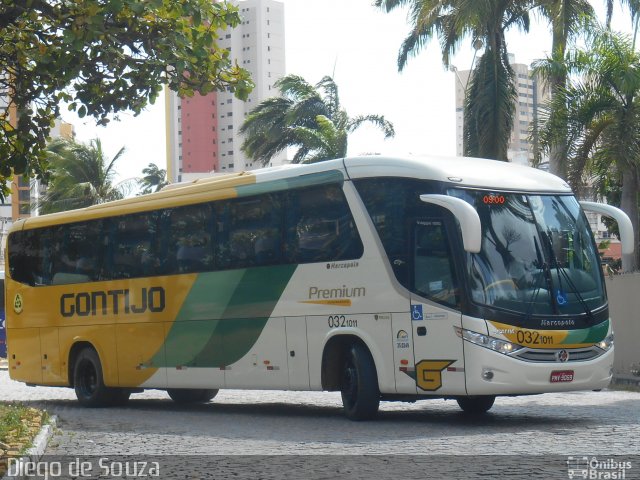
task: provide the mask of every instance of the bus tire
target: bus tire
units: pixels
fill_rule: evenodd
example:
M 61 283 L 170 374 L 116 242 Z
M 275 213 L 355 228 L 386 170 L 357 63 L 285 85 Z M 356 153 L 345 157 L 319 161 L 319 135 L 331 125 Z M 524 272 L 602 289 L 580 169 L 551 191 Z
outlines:
M 206 403 L 213 399 L 217 395 L 218 391 L 217 389 L 168 389 L 167 392 L 170 397 L 174 402 L 179 404 L 202 403 Z
M 493 405 L 495 400 L 495 396 L 469 396 L 465 397 L 459 397 L 456 399 L 458 404 L 463 411 L 468 414 L 475 414 L 473 415 L 483 414 L 487 412 L 491 409 Z
M 74 367 L 74 387 L 77 398 L 79 402 L 82 406 L 93 408 L 106 407 L 112 405 L 114 400 L 114 389 L 105 386 L 103 379 L 103 373 L 97 352 L 91 348 L 84 348 L 77 356 Z
M 375 366 L 371 355 L 367 348 L 357 343 L 352 345 L 347 352 L 342 372 L 341 393 L 345 414 L 350 420 L 358 421 L 371 419 L 375 417 L 379 408 L 380 396 Z

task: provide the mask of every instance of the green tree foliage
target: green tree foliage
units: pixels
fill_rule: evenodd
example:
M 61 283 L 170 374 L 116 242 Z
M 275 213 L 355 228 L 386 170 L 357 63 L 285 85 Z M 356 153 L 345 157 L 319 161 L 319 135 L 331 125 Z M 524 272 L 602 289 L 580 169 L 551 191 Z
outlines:
M 632 23 L 637 31 L 637 25 L 638 19 L 640 12 L 640 0 L 621 0 L 619 2 L 622 6 L 626 6 L 631 14 L 631 19 Z M 614 0 L 604 0 L 606 7 L 606 25 L 609 30 L 611 27 L 611 23 L 613 12 Z
M 566 152 L 568 180 L 575 191 L 579 193 L 587 177 L 595 176 L 597 190 L 612 202 L 619 198 L 621 208 L 630 218 L 634 227 L 636 255 L 623 258 L 624 271 L 637 270 L 638 227 L 639 223 L 638 196 L 639 188 L 638 168 L 640 164 L 640 55 L 635 51 L 630 38 L 593 26 L 592 35 L 585 50 L 577 49 L 568 53 L 566 62 L 567 70 L 574 76 L 567 87 L 561 90 L 551 100 L 540 120 L 541 144 L 547 149 L 556 141 L 559 135 L 566 135 L 568 148 Z
M 241 148 L 247 156 L 266 165 L 276 155 L 290 146 L 297 149 L 292 161 L 296 163 L 308 163 L 343 157 L 347 155 L 348 135 L 365 123 L 370 123 L 381 129 L 387 139 L 395 134 L 392 124 L 380 115 L 365 115 L 351 118 L 341 106 L 337 86 L 331 77 L 325 76 L 315 87 L 299 76 L 287 75 L 274 83 L 280 92 L 280 96 L 269 98 L 259 104 L 247 117 L 240 130 L 245 137 Z
M 51 178 L 45 194 L 40 200 L 37 205 L 41 213 L 45 214 L 75 209 L 124 198 L 129 192 L 130 186 L 128 181 L 115 186 L 113 182 L 116 173 L 115 164 L 125 151 L 122 147 L 110 161 L 106 158 L 99 139 L 92 140 L 88 145 L 62 139 L 58 139 L 51 143 L 46 151 L 48 163 L 51 169 Z
M 52 123 L 59 114 L 60 103 L 64 102 L 81 117 L 93 116 L 99 124 L 106 124 L 112 115 L 127 109 L 138 115 L 146 105 L 156 99 L 164 84 L 182 96 L 229 89 L 239 98 L 245 98 L 253 86 L 247 71 L 233 64 L 226 49 L 217 46 L 219 31 L 236 26 L 241 21 L 237 8 L 227 3 L 208 0 L 22 0 L 18 1 L 0 0 L 0 95 L 14 107 L 0 109 L 0 186 L 13 174 L 23 174 L 46 179 L 48 169 L 45 151 Z M 10 121 L 10 110 L 18 117 Z
M 137 181 L 141 188 L 140 195 L 156 192 L 160 190 L 169 183 L 166 178 L 166 169 L 160 169 L 155 163 L 149 163 L 149 165 L 142 170 L 143 177 Z
M 565 88 L 567 83 L 567 72 L 564 60 L 569 42 L 584 30 L 585 23 L 594 17 L 594 12 L 590 3 L 586 0 L 537 0 L 539 10 L 548 21 L 552 32 L 552 53 L 549 60 L 547 69 L 543 72 L 550 88 L 551 96 L 557 95 L 560 90 Z M 560 130 L 554 143 L 549 149 L 549 171 L 564 178 L 567 176 L 565 157 L 568 146 L 566 137 L 562 136 Z M 538 157 L 540 152 L 535 152 Z
M 484 50 L 471 77 L 465 100 L 465 145 L 464 150 L 466 155 L 507 160 L 507 148 L 514 116 L 515 89 L 513 82 L 514 73 L 508 62 L 505 32 L 515 26 L 527 32 L 529 27 L 529 13 L 534 1 L 523 0 L 376 0 L 375 5 L 388 12 L 397 8 L 407 6 L 409 10 L 410 31 L 400 48 L 398 59 L 398 67 L 400 71 L 404 69 L 410 56 L 416 56 L 436 35 L 440 42 L 443 64 L 448 67 L 452 57 L 464 38 L 470 38 L 472 45 L 483 43 Z
M 508 147 L 514 120 L 515 104 L 517 100 L 517 92 L 515 86 L 515 74 L 508 61 L 506 46 L 501 40 L 497 45 L 487 47 L 484 53 L 479 59 L 469 81 L 465 97 L 463 137 L 464 155 L 507 161 Z

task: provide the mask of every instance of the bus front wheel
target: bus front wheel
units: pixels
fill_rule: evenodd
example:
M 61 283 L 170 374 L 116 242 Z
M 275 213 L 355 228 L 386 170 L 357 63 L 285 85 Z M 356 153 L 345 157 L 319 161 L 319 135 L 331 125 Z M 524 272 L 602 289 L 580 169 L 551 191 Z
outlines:
M 347 352 L 342 375 L 341 392 L 343 405 L 347 418 L 358 421 L 370 419 L 376 416 L 379 406 L 380 396 L 375 366 L 370 352 L 362 345 L 356 343 L 351 346 Z
M 79 354 L 75 361 L 74 374 L 74 387 L 77 398 L 81 405 L 88 407 L 105 407 L 113 404 L 114 396 L 114 389 L 105 386 L 103 379 L 103 374 L 100 361 L 97 352 L 91 348 L 85 348 Z
M 218 391 L 217 389 L 168 389 L 167 392 L 171 399 L 178 404 L 199 403 L 205 403 L 213 399 L 217 395 Z
M 458 397 L 457 402 L 460 407 L 465 413 L 472 414 L 481 414 L 485 413 L 491 409 L 493 405 L 495 400 L 495 396 L 470 396 L 466 397 Z

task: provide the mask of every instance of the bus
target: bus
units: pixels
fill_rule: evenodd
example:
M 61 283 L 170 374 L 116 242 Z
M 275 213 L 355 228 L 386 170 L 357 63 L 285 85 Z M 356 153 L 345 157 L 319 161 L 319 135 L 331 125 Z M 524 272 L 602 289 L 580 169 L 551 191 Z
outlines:
M 262 389 L 340 391 L 346 417 L 358 421 L 376 416 L 381 401 L 413 401 L 432 398 L 455 399 L 464 412 L 483 413 L 491 408 L 496 397 L 603 388 L 611 381 L 614 351 L 613 334 L 599 254 L 583 209 L 591 209 L 617 219 L 625 253 L 633 250 L 631 223 L 621 211 L 608 205 L 578 202 L 565 181 L 540 170 L 503 162 L 468 158 L 362 156 L 305 165 L 290 165 L 213 177 L 167 187 L 160 192 L 16 222 L 8 235 L 6 278 L 9 369 L 11 378 L 28 384 L 73 387 L 80 403 L 90 408 L 124 404 L 132 393 L 161 388 L 177 403 L 210 402 L 220 389 Z

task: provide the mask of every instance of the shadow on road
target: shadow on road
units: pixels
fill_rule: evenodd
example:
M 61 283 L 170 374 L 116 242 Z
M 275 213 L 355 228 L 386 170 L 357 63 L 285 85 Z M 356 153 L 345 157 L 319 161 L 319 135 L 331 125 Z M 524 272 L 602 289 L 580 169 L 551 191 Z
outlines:
M 219 402 L 188 406 L 177 405 L 168 399 L 132 399 L 125 407 L 102 409 L 87 409 L 79 406 L 75 400 L 57 400 L 24 402 L 28 405 L 46 409 L 59 417 L 59 425 L 64 430 L 100 433 L 129 432 L 133 430 L 138 434 L 177 435 L 209 437 L 209 441 L 218 440 L 236 440 L 247 438 L 255 440 L 311 443 L 331 441 L 340 432 L 340 443 L 397 442 L 419 439 L 477 435 L 481 436 L 519 433 L 526 431 L 529 438 L 537 434 L 572 435 L 602 426 L 611 427 L 629 423 L 629 412 L 637 408 L 637 400 L 619 401 L 600 409 L 598 405 L 551 405 L 536 402 L 534 397 L 524 397 L 518 400 L 506 399 L 504 404 L 498 399 L 492 411 L 482 416 L 470 416 L 460 411 L 454 401 L 432 400 L 413 404 L 383 403 L 376 419 L 368 422 L 352 422 L 346 419 L 339 405 L 311 404 L 262 400 L 247 404 L 252 394 L 241 400 L 225 399 Z

